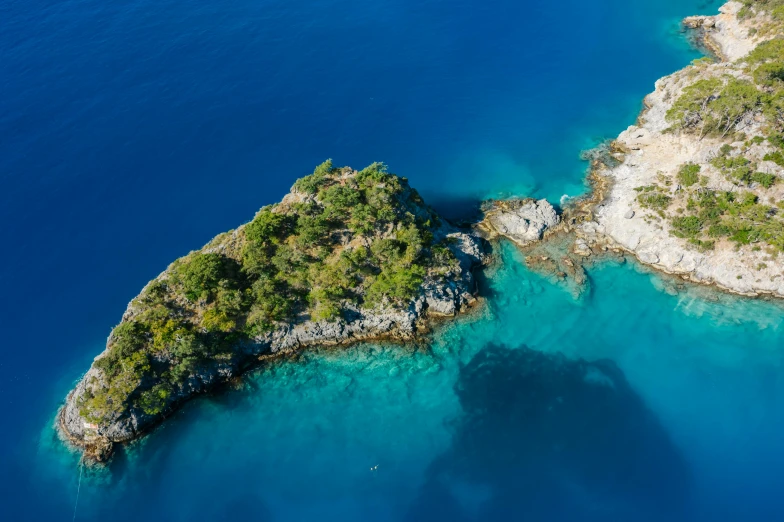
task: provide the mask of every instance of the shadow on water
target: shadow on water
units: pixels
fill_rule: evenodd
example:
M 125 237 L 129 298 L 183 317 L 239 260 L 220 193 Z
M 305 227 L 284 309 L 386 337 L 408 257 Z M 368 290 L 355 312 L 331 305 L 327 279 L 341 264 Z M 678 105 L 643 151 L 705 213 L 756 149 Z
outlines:
M 463 197 L 447 196 L 435 194 L 428 194 L 427 200 L 429 205 L 435 209 L 441 216 L 454 223 L 473 222 L 481 218 L 481 200 L 473 197 Z
M 462 368 L 455 388 L 464 414 L 456 421 L 453 445 L 430 466 L 425 483 L 406 520 L 414 521 L 439 519 L 458 520 L 545 520 L 550 521 L 681 520 L 689 517 L 692 484 L 690 470 L 657 419 L 628 384 L 619 368 L 609 360 L 589 362 L 536 352 L 526 347 L 514 349 L 489 345 Z

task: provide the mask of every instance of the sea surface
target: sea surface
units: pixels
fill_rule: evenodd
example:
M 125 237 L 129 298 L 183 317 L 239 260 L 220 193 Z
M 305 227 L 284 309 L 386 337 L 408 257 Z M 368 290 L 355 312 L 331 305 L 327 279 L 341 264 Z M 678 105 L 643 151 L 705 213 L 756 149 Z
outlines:
M 127 447 L 105 471 L 85 471 L 56 437 L 52 421 L 67 392 L 87 369 L 130 299 L 171 261 L 252 217 L 258 207 L 279 200 L 293 182 L 326 158 L 356 167 L 383 160 L 448 217 L 468 216 L 482 198 L 512 195 L 545 197 L 554 203 L 586 191 L 580 152 L 614 136 L 633 122 L 655 80 L 701 56 L 678 27 L 682 16 L 715 13 L 720 2 L 701 0 L 510 1 L 350 0 L 0 0 L 0 351 L 0 521 L 342 520 L 759 521 L 784 520 L 784 310 L 780 305 L 676 285 L 631 263 L 605 262 L 589 270 L 590 288 L 583 296 L 528 271 L 516 249 L 502 244 L 481 286 L 487 306 L 436 331 L 427 345 L 416 347 L 362 345 L 350 349 L 314 351 L 254 373 L 235 389 L 192 402 L 142 442 Z

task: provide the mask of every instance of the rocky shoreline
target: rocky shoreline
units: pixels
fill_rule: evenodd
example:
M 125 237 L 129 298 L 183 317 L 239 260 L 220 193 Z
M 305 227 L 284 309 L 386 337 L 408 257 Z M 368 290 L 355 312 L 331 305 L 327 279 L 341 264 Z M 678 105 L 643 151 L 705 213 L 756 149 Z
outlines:
M 679 166 L 694 162 L 705 164 L 717 156 L 727 140 L 671 132 L 666 114 L 683 90 L 699 79 L 731 74 L 743 77 L 733 66 L 761 43 L 782 35 L 770 28 L 771 18 L 766 15 L 739 17 L 744 4 L 732 1 L 720 7 L 720 15 L 687 17 L 683 22 L 684 27 L 694 32 L 719 59 L 718 63 L 693 65 L 657 81 L 656 90 L 644 99 L 644 108 L 637 121 L 613 141 L 590 154 L 589 192 L 566 206 L 562 215 L 553 218 L 538 207 L 543 203 L 525 199 L 491 203 L 485 210 L 485 219 L 476 227 L 487 240 L 502 237 L 512 241 L 526 253 L 530 268 L 561 278 L 574 277 L 580 283 L 586 279 L 573 267 L 590 263 L 604 255 L 628 254 L 644 265 L 687 282 L 714 287 L 730 293 L 750 297 L 784 297 L 784 264 L 775 252 L 752 245 L 740 246 L 721 241 L 711 250 L 700 250 L 674 234 L 658 212 L 640 205 L 639 188 L 664 181 L 673 200 L 681 189 L 674 179 Z M 773 148 L 759 139 L 747 153 L 768 173 L 784 179 L 784 168 L 763 159 Z M 738 192 L 738 188 L 709 166 L 703 165 L 704 188 Z M 759 117 L 745 127 L 747 139 L 763 135 Z M 784 201 L 784 188 L 777 186 L 770 191 L 755 191 L 762 197 Z M 560 250 L 544 247 L 547 242 L 560 242 Z M 544 236 L 544 243 L 534 242 Z
M 740 246 L 719 240 L 712 250 L 700 250 L 672 233 L 672 227 L 653 210 L 641 205 L 638 197 L 642 188 L 658 185 L 665 187 L 664 194 L 676 202 L 682 189 L 675 177 L 680 166 L 693 163 L 702 165 L 701 184 L 707 189 L 740 193 L 739 188 L 709 164 L 728 140 L 671 132 L 667 114 L 678 96 L 698 79 L 727 75 L 743 76 L 731 64 L 747 55 L 757 44 L 780 34 L 773 31 L 763 37 L 753 29 L 765 21 L 764 17 L 737 18 L 743 4 L 730 2 L 721 7 L 721 14 L 714 17 L 689 17 L 683 23 L 689 28 L 701 28 L 709 48 L 715 49 L 722 62 L 692 65 L 656 82 L 656 90 L 645 98 L 645 107 L 637 123 L 620 134 L 613 144 L 613 156 L 619 163 L 613 166 L 595 165 L 592 174 L 604 180 L 589 202 L 582 203 L 584 217 L 576 229 L 578 240 L 577 251 L 587 252 L 586 247 L 598 250 L 615 249 L 629 253 L 643 264 L 694 283 L 711 285 L 739 295 L 784 297 L 784 265 L 775 252 L 754 245 Z M 759 169 L 778 177 L 784 176 L 784 169 L 764 158 L 774 149 L 761 139 L 762 125 L 758 117 L 751 117 L 744 129 L 747 139 L 730 143 L 737 149 L 745 148 L 746 155 L 759 164 Z M 768 191 L 752 184 L 751 190 L 762 198 L 781 201 L 784 193 L 778 184 Z
M 365 341 L 414 342 L 429 331 L 434 322 L 462 314 L 478 303 L 473 272 L 489 261 L 483 242 L 508 239 L 524 250 L 528 267 L 575 283 L 574 292 L 579 295 L 587 281 L 584 266 L 608 254 L 628 253 L 646 266 L 693 283 L 714 286 L 739 295 L 784 297 L 784 265 L 769 251 L 751 247 L 739 247 L 720 240 L 712 250 L 699 250 L 672 231 L 662 214 L 640 204 L 640 188 L 658 183 L 669 188 L 668 201 L 682 199 L 680 185 L 672 182 L 680 165 L 696 161 L 707 164 L 726 142 L 717 139 L 670 132 L 666 114 L 695 77 L 744 76 L 732 67 L 760 43 L 779 34 L 759 30 L 769 21 L 763 16 L 740 18 L 742 3 L 728 2 L 716 17 L 691 17 L 684 20 L 685 27 L 696 30 L 721 61 L 693 65 L 657 81 L 655 91 L 645 98 L 645 107 L 636 125 L 630 126 L 611 145 L 594 155 L 588 179 L 592 189 L 583 197 L 568 204 L 560 215 L 547 201 L 519 198 L 485 203 L 483 219 L 470 230 L 456 228 L 417 207 L 411 210 L 440 222 L 433 230 L 433 241 L 446 246 L 456 263 L 446 272 L 424 277 L 415 297 L 402 306 L 371 308 L 344 303 L 341 316 L 333 320 L 315 320 L 307 316 L 236 344 L 232 354 L 204 365 L 167 398 L 164 410 L 151 415 L 131 405 L 101 424 L 87 421 L 82 404 L 97 382 L 105 381 L 104 372 L 95 362 L 68 396 L 56 419 L 62 439 L 83 451 L 88 462 L 107 462 L 115 446 L 141 437 L 193 396 L 206 393 L 269 360 L 293 354 L 310 347 L 327 345 L 342 346 Z M 238 258 L 238 244 L 245 240 L 245 226 L 216 238 L 201 251 Z M 779 166 L 761 159 L 773 149 L 760 141 L 748 148 L 764 169 L 784 178 Z M 702 186 L 707 189 L 735 190 L 708 166 L 703 171 Z M 295 189 L 280 204 L 292 208 L 315 201 L 313 197 Z M 123 323 L 132 322 L 143 314 L 134 300 L 123 315 Z M 760 135 L 761 123 L 750 120 L 745 127 L 750 136 Z M 344 169 L 335 180 L 343 185 L 358 173 Z M 173 279 L 172 265 L 150 284 Z M 115 339 L 110 336 L 105 353 L 96 357 L 96 363 L 105 358 Z M 421 202 L 415 192 L 406 187 L 405 198 Z M 356 247 L 357 240 L 342 238 L 344 246 Z M 784 188 L 778 187 L 774 196 L 784 201 Z M 402 229 L 393 227 L 382 233 L 389 235 Z M 148 386 L 143 378 L 137 386 Z

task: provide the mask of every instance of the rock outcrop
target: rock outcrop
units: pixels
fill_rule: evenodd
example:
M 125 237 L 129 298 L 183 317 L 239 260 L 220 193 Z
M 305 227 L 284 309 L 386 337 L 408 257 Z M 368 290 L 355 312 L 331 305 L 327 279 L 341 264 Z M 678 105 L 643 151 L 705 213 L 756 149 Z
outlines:
M 554 207 L 547 200 L 521 199 L 490 201 L 484 213 L 484 219 L 477 225 L 477 229 L 488 239 L 503 237 L 512 241 L 519 246 L 526 246 L 541 239 L 546 231 L 558 225 L 560 219 Z
M 720 14 L 715 16 L 697 16 L 687 17 L 683 22 L 684 26 L 690 29 L 702 31 L 702 36 L 707 47 L 724 61 L 735 61 L 745 56 L 750 52 L 761 42 L 776 36 L 776 32 L 760 31 L 772 21 L 768 15 L 744 17 L 739 16 L 744 6 L 741 2 L 730 1 L 719 8 Z

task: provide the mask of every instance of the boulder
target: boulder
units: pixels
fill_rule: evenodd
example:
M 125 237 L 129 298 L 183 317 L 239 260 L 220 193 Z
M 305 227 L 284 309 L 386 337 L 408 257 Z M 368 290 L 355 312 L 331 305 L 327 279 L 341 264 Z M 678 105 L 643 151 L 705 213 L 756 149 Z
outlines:
M 513 200 L 497 201 L 492 203 L 490 209 L 485 212 L 485 217 L 478 227 L 482 231 L 491 239 L 501 236 L 509 239 L 521 246 L 540 240 L 546 230 L 555 226 L 561 221 L 555 209 L 549 202 L 543 199 L 537 201 L 530 199 L 526 200 L 512 199 Z

